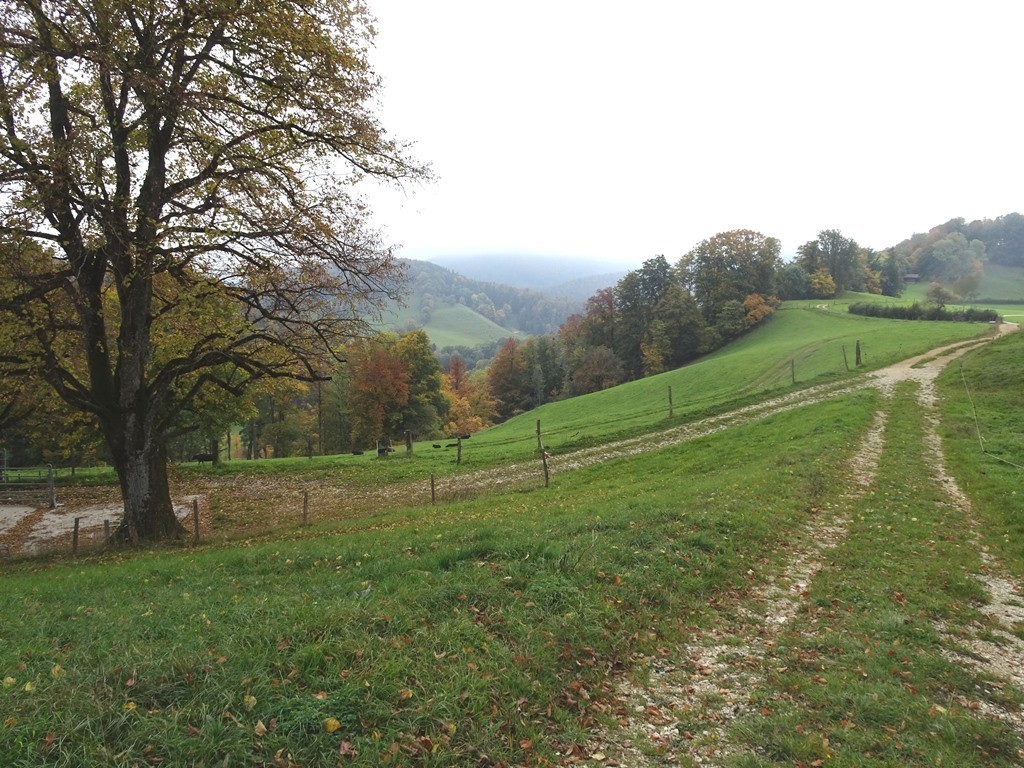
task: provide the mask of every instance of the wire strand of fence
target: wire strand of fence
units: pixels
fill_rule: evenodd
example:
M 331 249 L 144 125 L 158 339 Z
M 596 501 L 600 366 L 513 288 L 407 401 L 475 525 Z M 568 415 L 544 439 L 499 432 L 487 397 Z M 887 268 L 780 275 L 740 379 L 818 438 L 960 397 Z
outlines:
M 977 408 L 964 373 L 962 362 L 960 368 L 961 377 L 965 392 L 971 405 L 972 413 L 980 448 L 982 454 L 994 460 L 1008 465 L 1018 469 L 1024 470 L 1024 465 L 1019 464 L 989 452 L 985 446 L 980 424 Z
M 973 418 L 975 423 L 976 431 L 981 451 L 985 453 L 985 448 L 980 426 L 980 421 L 978 417 L 977 408 L 966 379 L 962 361 L 960 361 L 959 368 L 962 382 L 967 396 L 971 406 Z

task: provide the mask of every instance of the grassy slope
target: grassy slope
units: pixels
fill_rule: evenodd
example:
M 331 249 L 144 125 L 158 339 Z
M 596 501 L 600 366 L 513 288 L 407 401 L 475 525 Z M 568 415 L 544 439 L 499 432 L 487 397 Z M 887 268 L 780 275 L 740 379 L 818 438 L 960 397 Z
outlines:
M 278 753 L 302 765 L 400 765 L 541 764 L 582 737 L 608 695 L 606 674 L 629 669 L 635 654 L 658 653 L 715 619 L 708 607 L 777 567 L 787 544 L 816 508 L 844 483 L 845 462 L 879 404 L 876 394 L 862 392 L 649 455 L 557 476 L 551 489 L 487 497 L 436 508 L 411 508 L 348 522 L 344 533 L 256 546 L 96 559 L 39 569 L 30 563 L 10 567 L 0 600 L 0 752 L 10 765 L 142 765 L 157 757 L 173 765 L 273 764 Z M 770 707 L 763 723 L 742 723 L 752 743 L 770 745 L 772 759 L 863 766 L 866 752 L 880 765 L 1011 765 L 1009 734 L 949 708 L 949 720 L 936 721 L 924 704 L 939 700 L 943 690 L 973 690 L 971 676 L 941 661 L 926 617 L 965 621 L 977 592 L 961 569 L 977 563 L 933 530 L 955 532 L 957 523 L 932 502 L 933 485 L 919 443 L 892 442 L 878 492 L 862 501 L 850 540 L 812 595 L 821 610 L 779 650 L 792 655 L 786 676 L 770 681 L 792 704 Z M 704 373 L 723 403 L 730 396 L 720 380 L 730 372 L 739 380 L 764 366 L 745 358 L 805 350 L 809 361 L 844 338 L 863 339 L 873 360 L 938 331 L 908 327 L 901 343 L 878 335 L 868 321 L 814 312 L 782 317 L 749 339 L 747 356 L 726 349 Z M 948 422 L 954 467 L 968 466 L 966 485 L 993 530 L 983 532 L 1020 574 L 1024 555 L 1013 496 L 1021 475 L 972 457 L 971 427 L 953 405 Z M 1022 336 L 1001 341 L 964 364 L 976 398 L 986 403 L 988 448 L 1015 453 L 1024 427 L 1019 410 Z M 807 317 L 826 323 L 829 342 L 815 345 L 799 330 Z M 917 408 L 902 399 L 892 436 L 921 418 Z M 947 378 L 943 389 L 955 399 L 956 380 Z M 910 607 L 889 599 L 895 588 Z
M 596 393 L 548 404 L 482 432 L 464 442 L 462 468 L 455 466 L 455 449 L 434 450 L 429 442 L 417 443 L 411 460 L 399 455 L 385 462 L 365 456 L 299 458 L 254 462 L 227 462 L 216 472 L 229 476 L 274 474 L 280 472 L 340 476 L 349 484 L 374 487 L 391 482 L 415 480 L 516 461 L 536 460 L 536 421 L 540 419 L 544 445 L 549 451 L 558 452 L 663 428 L 791 388 L 791 360 L 799 388 L 856 374 L 847 374 L 843 356 L 843 346 L 852 370 L 856 341 L 861 340 L 864 370 L 880 367 L 945 344 L 986 333 L 988 325 L 894 321 L 848 315 L 842 303 L 821 311 L 814 302 L 790 302 L 765 325 L 718 352 L 688 366 Z M 179 470 L 185 479 L 212 472 L 184 466 Z M 668 387 L 673 393 L 673 420 L 668 420 Z
M 881 402 L 875 392 L 861 392 L 663 451 L 559 476 L 551 490 L 501 495 L 438 508 L 412 508 L 351 523 L 345 534 L 231 549 L 129 556 L 61 565 L 39 572 L 26 563 L 5 576 L 0 606 L 1 750 L 10 765 L 141 765 L 158 758 L 175 765 L 275 765 L 275 756 L 288 756 L 301 766 L 543 764 L 577 744 L 608 704 L 608 673 L 628 672 L 638 655 L 661 655 L 697 628 L 715 625 L 717 608 L 779 567 L 800 528 L 847 484 L 846 461 Z M 809 593 L 810 607 L 781 638 L 765 688 L 752 692 L 760 713 L 737 723 L 731 737 L 761 750 L 736 765 L 800 764 L 1009 766 L 1016 763 L 1013 733 L 954 703 L 957 695 L 979 696 L 977 678 L 943 658 L 933 618 L 953 627 L 976 618 L 978 556 L 960 546 L 968 536 L 962 516 L 940 501 L 920 438 L 921 410 L 905 391 L 897 400 L 878 484 L 853 506 L 851 531 Z M 1004 370 L 1018 372 L 1023 345 L 999 342 L 1014 355 Z M 1019 703 L 1019 692 L 986 686 L 987 695 Z M 1015 551 L 1001 528 L 992 537 L 1003 556 Z M 1004 437 L 996 420 L 989 437 Z
M 843 305 L 827 310 L 816 309 L 814 302 L 789 302 L 768 323 L 728 347 L 693 364 L 598 393 L 546 405 L 474 437 L 474 452 L 492 445 L 516 445 L 529 447 L 532 434 L 535 448 L 536 419 L 541 419 L 546 446 L 555 450 L 610 439 L 618 435 L 650 430 L 668 423 L 668 387 L 672 388 L 674 417 L 688 419 L 773 392 L 791 388 L 793 369 L 799 387 L 847 375 L 843 354 L 844 345 L 851 370 L 854 366 L 856 342 L 861 342 L 865 370 L 880 367 L 938 346 L 982 334 L 988 327 L 977 325 L 876 320 L 847 314 Z
M 581 725 L 596 714 L 608 671 L 629 666 L 631 655 L 676 641 L 683 625 L 699 622 L 709 600 L 747 582 L 746 564 L 766 561 L 805 518 L 814 495 L 838 480 L 844 457 L 869 418 L 874 396 L 863 394 L 650 456 L 567 474 L 549 492 L 514 493 L 441 508 L 407 510 L 357 522 L 345 536 L 205 552 L 129 556 L 128 560 L 66 564 L 39 574 L 24 565 L 5 578 L 0 614 L 0 673 L 13 681 L 0 691 L 0 752 L 14 765 L 128 765 L 158 756 L 173 765 L 269 764 L 279 749 L 305 767 L 337 765 L 342 742 L 350 743 L 357 765 L 380 765 L 395 743 L 395 764 L 452 765 L 516 763 L 540 764 L 557 746 L 581 740 Z M 769 443 L 787 446 L 784 454 L 762 450 Z
M 424 327 L 433 344 L 440 348 L 452 346 L 474 346 L 507 338 L 511 335 L 521 336 L 522 335 L 500 326 L 463 305 L 439 306 L 433 313 L 430 323 Z
M 1024 312 L 1024 269 L 989 263 L 985 265 L 978 291 L 979 300 L 972 302 L 975 306 L 986 306 L 986 300 L 999 301 L 992 308 L 996 309 L 1005 316 L 1009 313 L 1020 315 Z M 916 301 L 923 303 L 930 283 L 924 282 L 908 285 L 900 301 L 901 303 Z
M 439 349 L 451 346 L 467 346 L 471 347 L 504 339 L 512 335 L 521 336 L 519 333 L 500 326 L 464 305 L 459 304 L 449 305 L 445 304 L 437 307 L 433 312 L 429 323 L 421 326 L 427 333 L 432 343 Z M 387 327 L 404 327 L 409 321 L 419 324 L 418 313 L 407 308 L 397 308 L 383 319 Z
M 1007 569 L 1024 580 L 1024 427 L 1024 332 L 1017 332 L 965 357 L 961 363 L 949 367 L 941 376 L 938 383 L 944 404 L 942 431 L 950 462 L 956 467 L 959 481 L 976 505 L 976 509 L 984 524 L 979 532 Z
M 978 289 L 979 296 L 1004 301 L 1011 301 L 1020 302 L 1024 297 L 1024 269 L 1009 267 L 1003 265 L 990 263 L 985 265 L 983 276 Z

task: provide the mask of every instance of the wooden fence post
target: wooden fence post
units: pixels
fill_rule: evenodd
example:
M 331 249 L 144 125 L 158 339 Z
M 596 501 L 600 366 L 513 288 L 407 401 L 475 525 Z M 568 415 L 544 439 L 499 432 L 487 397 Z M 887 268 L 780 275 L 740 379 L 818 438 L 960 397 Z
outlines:
M 308 490 L 304 490 L 303 494 L 303 501 L 302 524 L 303 526 L 307 526 L 309 523 L 309 494 Z
M 537 447 L 538 452 L 543 452 L 542 438 L 541 425 L 541 420 L 537 418 L 536 425 Z
M 845 345 L 842 345 L 844 364 L 847 372 L 849 372 L 849 367 L 846 349 Z
M 862 364 L 861 345 L 859 340 L 856 341 L 855 360 L 855 365 L 859 368 Z
M 431 506 L 436 505 L 436 498 L 435 477 L 434 473 L 431 473 L 430 478 L 431 502 Z
M 547 461 L 548 455 L 547 451 L 541 451 L 542 462 L 544 477 L 544 483 L 545 487 L 549 487 L 549 470 Z
M 198 498 L 194 498 L 192 503 L 194 538 L 194 543 L 199 545 L 200 539 L 199 507 Z
M 54 473 L 52 464 L 47 464 L 48 482 L 48 493 L 49 509 L 57 509 L 57 504 L 55 494 L 55 486 Z
M 72 544 L 72 554 L 77 557 L 79 541 L 79 532 L 81 517 L 75 517 L 74 520 L 73 539 Z
M 670 385 L 668 388 L 668 407 L 669 405 L 668 414 L 670 420 L 673 416 L 673 403 L 672 388 Z
M 110 541 L 110 522 L 107 518 L 104 521 L 104 547 L 108 546 Z
M 405 437 L 407 457 L 413 455 L 413 443 L 412 432 L 409 430 L 405 430 Z
M 795 373 L 795 359 L 791 359 L 791 381 L 794 386 L 796 382 Z

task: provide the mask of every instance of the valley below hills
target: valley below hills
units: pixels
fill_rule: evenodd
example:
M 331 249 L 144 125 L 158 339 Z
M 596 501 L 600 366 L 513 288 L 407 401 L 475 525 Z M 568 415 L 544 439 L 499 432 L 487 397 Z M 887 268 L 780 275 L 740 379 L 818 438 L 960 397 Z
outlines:
M 522 337 L 553 333 L 572 314 L 582 311 L 587 299 L 600 289 L 613 287 L 626 271 L 610 271 L 611 265 L 596 260 L 508 255 L 440 258 L 433 261 L 401 260 L 405 273 L 405 299 L 400 303 L 390 303 L 381 319 L 383 327 L 400 332 L 423 328 L 437 349 L 469 348 L 495 343 L 510 336 Z

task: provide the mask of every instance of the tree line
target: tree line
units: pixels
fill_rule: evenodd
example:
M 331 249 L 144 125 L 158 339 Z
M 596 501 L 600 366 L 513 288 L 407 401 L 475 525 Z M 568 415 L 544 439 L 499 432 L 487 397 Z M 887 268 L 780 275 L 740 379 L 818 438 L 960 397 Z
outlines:
M 1006 245 L 1024 217 L 1014 214 L 966 226 L 960 218 L 881 252 L 866 248 L 837 230 L 823 230 L 818 237 L 799 246 L 793 262 L 782 263 L 779 240 L 751 230 L 729 230 L 702 241 L 673 264 L 659 255 L 588 299 L 582 312 L 571 314 L 554 333 L 520 339 L 510 337 L 483 350 L 432 350 L 423 331 L 380 335 L 349 348 L 348 365 L 334 369 L 331 382 L 317 386 L 317 426 L 294 424 L 285 416 L 314 409 L 309 387 L 288 402 L 267 397 L 258 406 L 261 412 L 250 423 L 254 435 L 264 435 L 264 443 L 245 437 L 248 456 L 289 455 L 314 450 L 309 437 L 316 434 L 320 451 L 331 453 L 357 448 L 410 431 L 420 438 L 445 437 L 468 433 L 557 399 L 585 394 L 679 367 L 732 341 L 767 320 L 783 299 L 829 299 L 847 290 L 898 297 L 904 291 L 908 274 L 935 281 L 927 294 L 927 308 L 919 305 L 885 314 L 878 304 L 864 304 L 852 312 L 910 319 L 991 319 L 991 313 L 946 312 L 945 303 L 971 297 L 990 244 L 998 242 L 1006 264 L 1024 252 L 1024 238 L 1011 248 Z M 303 435 L 306 443 L 282 440 L 283 434 Z M 937 281 L 952 282 L 953 291 L 940 286 Z M 986 236 L 967 240 L 964 231 Z
M 587 300 L 584 311 L 570 316 L 552 337 L 504 341 L 487 370 L 486 380 L 499 418 L 507 418 L 554 399 L 584 394 L 678 367 L 733 340 L 768 319 L 782 300 L 828 299 L 848 290 L 897 297 L 903 294 L 908 280 L 932 282 L 927 293 L 928 307 L 908 310 L 910 319 L 954 317 L 943 310 L 946 303 L 976 298 L 981 273 L 986 260 L 1024 267 L 1024 216 L 1015 213 L 969 223 L 959 218 L 879 252 L 861 245 L 835 228 L 821 231 L 818 237 L 799 246 L 794 260 L 782 263 L 777 239 L 747 229 L 724 232 L 702 241 L 673 265 L 663 256 L 654 257 L 610 287 L 598 291 Z
M 168 433 L 166 451 L 172 459 L 185 460 L 202 453 L 218 454 L 234 433 L 235 458 L 307 456 L 365 450 L 410 434 L 419 439 L 443 439 L 473 432 L 553 400 L 589 393 L 681 366 L 733 340 L 769 319 L 782 299 L 829 298 L 844 290 L 899 295 L 909 269 L 964 281 L 978 269 L 987 252 L 985 244 L 970 240 L 950 258 L 950 244 L 961 245 L 962 233 L 944 227 L 917 241 L 909 256 L 907 243 L 878 253 L 862 247 L 836 230 L 826 230 L 798 248 L 796 258 L 788 264 L 781 262 L 778 240 L 750 230 L 725 231 L 701 242 L 674 263 L 658 255 L 588 299 L 582 312 L 569 315 L 554 333 L 519 340 L 511 337 L 484 350 L 490 362 L 479 366 L 471 353 L 436 349 L 423 330 L 366 334 L 314 359 L 310 378 L 266 377 L 235 397 L 222 388 L 210 388 L 178 413 L 183 429 Z M 7 443 L 19 457 L 79 464 L 109 458 L 94 421 L 38 388 L 32 397 L 0 397 L 8 422 L 21 419 L 17 430 L 6 429 Z M 952 292 L 934 285 L 928 297 L 935 309 L 915 309 L 908 317 L 940 316 L 941 305 L 957 298 Z M 33 407 L 21 414 L 11 410 L 30 401 Z M 4 434 L 4 414 L 0 412 L 0 435 Z
M 969 273 L 979 260 L 1014 267 L 1024 267 L 1024 215 L 1014 212 L 991 219 L 982 219 L 968 222 L 963 218 L 954 218 L 923 233 L 918 233 L 892 247 L 890 251 L 926 278 L 951 282 Z
M 336 351 L 338 356 L 321 356 L 317 364 L 318 377 L 310 381 L 292 378 L 268 378 L 253 384 L 237 397 L 222 397 L 214 390 L 179 414 L 179 423 L 188 427 L 166 437 L 165 452 L 171 461 L 189 461 L 199 456 L 257 459 L 333 454 L 370 449 L 402 439 L 407 432 L 418 439 L 471 434 L 493 423 L 496 414 L 485 380 L 474 381 L 463 360 L 455 354 L 442 369 L 425 331 L 417 330 L 401 334 L 382 332 L 355 339 Z M 71 408 L 38 386 L 19 399 L 0 390 L 0 400 L 12 409 L 0 423 L 0 442 L 10 451 L 11 463 L 23 465 L 46 462 L 73 467 L 111 461 L 96 418 Z M 240 451 L 231 452 L 231 444 L 240 445 Z
M 390 445 L 408 434 L 415 439 L 431 439 L 471 434 L 491 424 L 495 414 L 486 387 L 471 379 L 467 366 L 455 355 L 443 369 L 425 332 L 417 330 L 399 334 L 384 332 L 350 343 L 345 350 L 345 362 L 332 367 L 327 380 L 310 385 L 292 383 L 288 389 L 267 392 L 253 399 L 250 416 L 240 431 L 247 458 L 343 453 Z
M 781 263 L 779 240 L 754 231 L 741 229 L 720 233 L 701 242 L 672 265 L 663 255 L 650 258 L 637 270 L 627 273 L 615 286 L 597 291 L 586 303 L 584 311 L 570 316 L 552 338 L 506 341 L 490 365 L 486 376 L 499 418 L 506 418 L 556 398 L 585 394 L 679 367 L 732 341 L 769 319 L 781 299 L 834 296 L 839 287 L 881 289 L 881 280 L 868 278 L 868 254 L 852 240 L 833 230 L 822 232 L 818 239 L 801 247 L 801 256 L 792 266 Z
M 848 308 L 849 313 L 865 316 L 892 319 L 967 322 L 998 322 L 1000 315 L 993 309 L 965 308 L 951 311 L 933 298 L 926 305 L 916 302 L 910 305 L 886 305 L 874 303 L 853 303 Z

